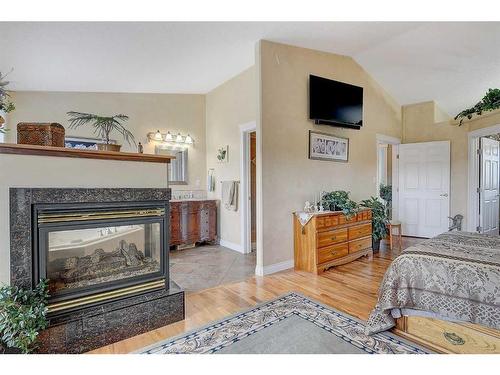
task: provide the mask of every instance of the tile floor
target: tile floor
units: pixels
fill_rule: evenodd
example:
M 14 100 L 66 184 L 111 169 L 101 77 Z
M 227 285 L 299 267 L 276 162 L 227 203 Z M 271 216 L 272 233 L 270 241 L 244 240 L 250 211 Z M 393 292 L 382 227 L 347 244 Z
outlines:
M 220 246 L 206 245 L 188 249 L 170 251 L 170 278 L 186 291 L 197 291 L 232 282 L 243 281 L 254 275 L 256 262 L 256 253 L 242 254 L 233 250 Z

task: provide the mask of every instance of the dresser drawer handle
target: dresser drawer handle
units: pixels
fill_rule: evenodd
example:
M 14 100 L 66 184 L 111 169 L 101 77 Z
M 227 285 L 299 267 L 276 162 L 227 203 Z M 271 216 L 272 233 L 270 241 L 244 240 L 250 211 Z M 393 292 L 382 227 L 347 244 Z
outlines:
M 337 253 L 337 251 L 333 251 L 332 250 L 331 255 L 336 255 Z
M 457 334 L 448 332 L 444 332 L 443 335 L 446 340 L 453 345 L 463 345 L 465 344 L 465 340 L 459 336 Z
M 332 242 L 333 241 L 337 239 L 337 238 L 338 237 L 334 236 L 332 237 L 331 238 Z

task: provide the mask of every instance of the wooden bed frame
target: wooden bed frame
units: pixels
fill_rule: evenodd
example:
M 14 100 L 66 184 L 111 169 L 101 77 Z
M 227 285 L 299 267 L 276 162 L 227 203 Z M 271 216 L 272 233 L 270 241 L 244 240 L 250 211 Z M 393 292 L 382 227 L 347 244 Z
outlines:
M 478 324 L 451 322 L 435 319 L 412 316 L 404 316 L 396 320 L 396 327 L 392 329 L 395 334 L 428 348 L 436 352 L 441 353 L 472 354 L 500 354 L 500 330 L 485 327 Z

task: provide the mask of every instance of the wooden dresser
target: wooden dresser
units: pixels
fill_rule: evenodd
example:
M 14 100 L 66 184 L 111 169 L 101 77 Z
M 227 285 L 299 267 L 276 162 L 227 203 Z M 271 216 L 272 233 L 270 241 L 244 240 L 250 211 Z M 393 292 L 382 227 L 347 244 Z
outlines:
M 304 227 L 294 213 L 294 259 L 295 269 L 320 274 L 330 267 L 347 263 L 363 256 L 372 254 L 372 237 L 371 210 L 361 210 L 356 216 L 349 219 L 341 212 L 332 212 L 316 213 Z
M 217 204 L 215 200 L 188 200 L 184 201 L 170 201 L 170 228 L 171 232 L 170 239 L 170 245 L 186 245 L 194 244 L 198 242 L 217 242 Z

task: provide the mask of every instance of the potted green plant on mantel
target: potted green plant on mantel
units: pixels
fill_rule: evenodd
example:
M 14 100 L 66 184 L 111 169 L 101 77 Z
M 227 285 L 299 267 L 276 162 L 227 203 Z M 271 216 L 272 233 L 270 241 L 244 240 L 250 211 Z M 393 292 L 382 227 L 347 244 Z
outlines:
M 361 206 L 371 209 L 372 213 L 372 230 L 373 250 L 377 252 L 380 248 L 380 241 L 387 236 L 387 225 L 389 220 L 387 213 L 387 208 L 385 204 L 375 197 L 370 197 L 370 199 L 363 200 L 360 202 Z
M 4 286 L 0 287 L 0 354 L 4 353 L 8 354 L 29 353 L 36 347 L 36 342 L 39 332 L 47 327 L 47 322 L 46 318 L 47 310 L 47 301 L 48 297 L 47 280 L 41 280 L 39 284 L 32 290 L 9 286 Z
M 0 133 L 4 134 L 6 130 L 7 120 L 7 113 L 11 112 L 15 110 L 15 106 L 10 100 L 10 96 L 6 90 L 9 83 L 10 82 L 5 80 L 8 74 L 2 74 L 0 71 Z
M 121 114 L 110 116 L 103 116 L 92 114 L 71 111 L 67 113 L 69 117 L 70 129 L 74 129 L 86 125 L 91 126 L 95 129 L 93 131 L 95 135 L 103 140 L 104 144 L 97 144 L 97 148 L 100 150 L 111 151 L 120 151 L 122 145 L 111 143 L 110 135 L 113 131 L 121 134 L 124 139 L 129 145 L 133 144 L 136 145 L 134 136 L 130 131 L 126 129 L 122 123 L 128 120 L 128 116 Z

